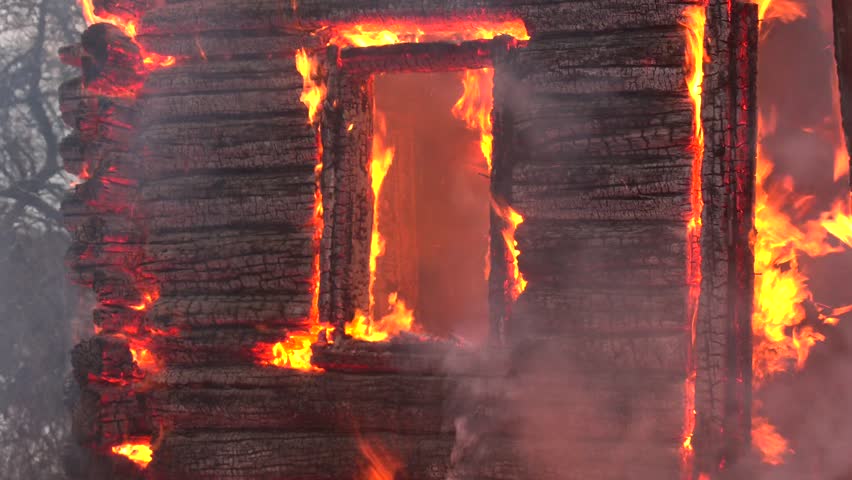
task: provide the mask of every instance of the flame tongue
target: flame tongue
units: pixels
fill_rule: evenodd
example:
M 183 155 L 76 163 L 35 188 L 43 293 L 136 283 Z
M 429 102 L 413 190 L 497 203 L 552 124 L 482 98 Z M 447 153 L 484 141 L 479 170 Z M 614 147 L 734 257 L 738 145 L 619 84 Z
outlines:
M 144 469 L 153 460 L 153 449 L 152 451 L 150 440 L 147 439 L 137 440 L 137 443 L 126 443 L 112 447 L 111 452 L 117 455 L 124 456 Z
M 489 68 L 475 70 L 471 69 L 465 71 L 462 78 L 464 92 L 452 109 L 452 114 L 457 118 L 464 121 L 469 129 L 480 132 L 481 139 L 480 144 L 481 150 L 486 162 L 489 174 L 492 168 L 493 128 L 491 114 L 493 107 L 493 82 L 494 70 Z

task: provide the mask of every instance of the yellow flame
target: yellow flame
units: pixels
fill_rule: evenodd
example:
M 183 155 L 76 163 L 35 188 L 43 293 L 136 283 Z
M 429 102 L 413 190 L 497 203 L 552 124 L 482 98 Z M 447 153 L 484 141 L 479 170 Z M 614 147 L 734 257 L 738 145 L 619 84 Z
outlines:
M 314 124 L 318 113 L 327 93 L 327 87 L 319 82 L 317 78 L 319 74 L 319 64 L 316 58 L 308 55 L 305 49 L 298 49 L 295 54 L 296 67 L 303 79 L 303 89 L 299 100 L 308 107 L 308 120 L 309 124 Z
M 520 254 L 518 247 L 518 243 L 515 238 L 516 231 L 519 225 L 524 222 L 524 217 L 511 207 L 498 200 L 492 198 L 492 208 L 497 215 L 504 221 L 505 226 L 501 231 L 506 250 L 506 258 L 508 273 L 506 282 L 504 286 L 505 291 L 513 302 L 517 300 L 521 294 L 525 291 L 528 283 L 518 265 L 518 258 Z
M 144 469 L 152 461 L 153 453 L 151 446 L 150 441 L 144 440 L 137 443 L 126 443 L 112 447 L 111 451 L 114 454 L 126 457 Z
M 480 132 L 480 147 L 487 166 L 487 171 L 491 173 L 492 163 L 493 137 L 493 127 L 491 115 L 493 108 L 493 84 L 494 70 L 489 68 L 469 69 L 464 71 L 462 79 L 464 90 L 463 94 L 458 100 L 452 109 L 452 114 L 457 118 L 464 121 L 469 129 Z
M 524 22 L 520 18 L 502 21 L 480 20 L 466 20 L 439 22 L 411 22 L 405 21 L 365 22 L 334 27 L 329 44 L 341 47 L 366 47 L 388 45 L 403 43 L 438 42 L 460 42 L 469 40 L 492 39 L 500 35 L 509 35 L 519 40 L 529 40 L 529 36 Z
M 403 332 L 412 331 L 414 326 L 414 312 L 408 308 L 403 300 L 399 299 L 397 293 L 393 292 L 388 296 L 389 313 L 377 320 L 372 320 L 361 311 L 356 311 L 355 318 L 345 325 L 345 334 L 357 339 L 370 342 L 382 342 Z

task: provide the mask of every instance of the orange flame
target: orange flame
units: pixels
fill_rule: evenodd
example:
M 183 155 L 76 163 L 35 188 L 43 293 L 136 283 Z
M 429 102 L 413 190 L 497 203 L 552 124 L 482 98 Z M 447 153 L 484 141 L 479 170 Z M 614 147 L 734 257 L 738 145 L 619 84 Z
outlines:
M 335 329 L 328 324 L 320 321 L 319 317 L 320 269 L 320 254 L 324 223 L 323 200 L 321 186 L 323 147 L 321 139 L 321 127 L 317 126 L 317 162 L 315 169 L 314 215 L 312 221 L 314 232 L 312 238 L 314 254 L 312 264 L 311 291 L 312 296 L 308 320 L 309 325 L 307 332 L 295 332 L 288 334 L 285 340 L 269 346 L 263 344 L 256 347 L 256 352 L 260 359 L 260 364 L 306 371 L 323 371 L 311 364 L 312 354 L 312 345 L 318 341 L 321 333 L 328 339 Z M 317 81 L 319 65 L 315 57 L 310 57 L 304 49 L 297 49 L 295 56 L 296 67 L 303 79 L 303 89 L 300 99 L 308 108 L 308 123 L 312 125 L 316 123 L 316 116 L 327 93 L 326 87 Z
M 799 256 L 818 257 L 842 251 L 842 247 L 832 245 L 826 241 L 829 233 L 849 245 L 850 219 L 844 201 L 838 201 L 830 212 L 821 214 L 819 221 L 800 222 L 813 198 L 795 193 L 792 179 L 788 177 L 770 184 L 768 179 L 775 166 L 762 147 L 765 138 L 774 131 L 774 118 L 765 119 L 761 117 L 758 123 L 758 140 L 755 208 L 755 230 L 754 250 L 755 264 L 754 308 L 752 323 L 754 337 L 753 360 L 753 385 L 756 390 L 775 374 L 803 367 L 813 346 L 826 338 L 812 326 L 802 324 L 808 317 L 802 303 L 812 300 L 807 277 L 799 268 Z M 775 465 L 783 463 L 783 457 L 790 452 L 787 442 L 767 419 L 756 414 L 760 407 L 755 402 L 752 429 L 752 442 L 765 463 Z M 760 18 L 787 22 L 806 16 L 805 6 L 793 0 L 758 0 Z M 834 169 L 835 180 L 848 173 L 849 159 L 840 119 L 839 93 L 833 91 L 834 115 L 838 133 L 833 135 L 835 144 Z M 837 325 L 839 316 L 852 310 L 852 306 L 831 309 L 817 304 L 820 310 L 818 318 L 824 325 Z M 834 87 L 837 91 L 836 72 L 832 72 Z
M 702 171 L 704 152 L 704 131 L 702 119 L 702 100 L 705 53 L 704 41 L 706 18 L 706 7 L 702 5 L 695 5 L 685 8 L 683 25 L 685 31 L 687 44 L 686 63 L 688 74 L 686 81 L 689 95 L 694 107 L 692 144 L 691 148 L 693 153 L 690 192 L 691 213 L 687 225 L 687 283 L 689 287 L 687 307 L 689 327 L 691 334 L 687 365 L 687 376 L 684 386 L 685 406 L 683 439 L 681 449 L 684 478 L 692 478 L 694 448 L 692 443 L 695 426 L 695 383 L 696 373 L 693 355 L 695 343 L 697 318 L 701 283 L 701 258 L 700 245 L 703 207 L 702 184 Z
M 403 300 L 399 299 L 397 292 L 388 295 L 388 303 L 390 312 L 376 321 L 372 321 L 363 312 L 357 311 L 353 320 L 345 325 L 345 333 L 353 338 L 369 342 L 382 342 L 403 332 L 413 331 L 414 323 L 414 312 L 408 308 Z
M 377 22 L 368 22 L 334 27 L 332 37 L 327 44 L 342 47 L 364 47 L 388 45 L 404 43 L 438 42 L 458 42 L 481 39 L 492 39 L 500 35 L 509 35 L 519 40 L 529 40 L 529 36 L 524 22 L 520 18 L 500 21 L 484 20 L 468 20 L 421 22 L 399 21 Z
M 482 153 L 487 165 L 487 172 L 491 173 L 492 163 L 493 137 L 493 127 L 491 115 L 493 108 L 493 83 L 494 71 L 490 67 L 476 70 L 471 69 L 465 70 L 462 79 L 464 92 L 452 109 L 452 114 L 457 118 L 464 121 L 469 129 L 480 132 L 480 145 Z
M 296 67 L 303 79 L 303 90 L 300 97 L 300 101 L 308 107 L 308 122 L 313 125 L 316 121 L 316 116 L 327 93 L 327 87 L 315 80 L 319 73 L 319 64 L 316 58 L 308 55 L 305 49 L 298 49 L 295 55 Z
M 789 370 L 793 360 L 798 368 L 803 367 L 812 346 L 825 338 L 812 327 L 799 325 L 807 318 L 802 304 L 813 298 L 807 284 L 809 279 L 799 268 L 799 255 L 804 254 L 812 258 L 838 252 L 843 250 L 826 242 L 829 226 L 842 235 L 842 223 L 847 217 L 840 211 L 823 215 L 823 223 L 811 221 L 800 228 L 784 210 L 787 205 L 803 204 L 806 198 L 794 194 L 792 180 L 788 178 L 776 185 L 768 186 L 767 179 L 774 166 L 758 144 L 758 166 L 756 178 L 755 221 L 756 235 L 754 244 L 755 262 L 755 305 L 752 320 L 752 327 L 755 337 L 753 360 L 754 384 L 759 387 L 769 376 Z M 764 136 L 772 131 L 761 120 L 760 125 Z
M 383 448 L 372 445 L 363 439 L 359 439 L 359 448 L 369 463 L 366 468 L 359 477 L 359 480 L 394 480 L 397 472 L 402 469 L 403 465 L 400 461 Z
M 518 256 L 520 255 L 515 238 L 515 234 L 518 227 L 524 220 L 523 216 L 521 215 L 511 207 L 496 199 L 492 199 L 492 207 L 495 212 L 505 223 L 505 228 L 501 231 L 506 249 L 506 258 L 508 271 L 506 281 L 504 285 L 504 290 L 512 302 L 516 301 L 525 290 L 528 283 L 524 277 L 518 266 Z
M 153 456 L 153 452 L 151 447 L 150 440 L 144 439 L 146 440 L 138 440 L 138 443 L 126 443 L 112 447 L 111 450 L 113 454 L 124 456 L 144 469 L 152 460 Z
M 155 356 L 151 353 L 149 349 L 139 346 L 131 346 L 130 351 L 134 362 L 137 366 L 140 369 L 147 372 L 155 372 L 159 370 L 159 364 Z
M 78 0 L 86 23 L 89 26 L 98 23 L 105 23 L 110 24 L 116 27 L 120 30 L 138 46 L 143 59 L 143 67 L 148 70 L 173 66 L 176 62 L 175 56 L 166 56 L 155 53 L 149 52 L 140 44 L 136 41 L 137 31 L 137 19 L 133 18 L 127 18 L 109 13 L 105 13 L 101 16 L 96 14 L 94 9 L 93 0 Z
M 323 371 L 311 364 L 312 354 L 312 346 L 319 340 L 320 334 L 324 334 L 328 338 L 334 332 L 334 327 L 324 324 L 317 323 L 310 326 L 307 332 L 290 333 L 284 341 L 275 343 L 271 348 L 267 345 L 260 345 L 257 352 L 261 357 L 260 364 L 305 371 Z
M 782 22 L 790 22 L 797 19 L 805 17 L 807 12 L 805 5 L 798 3 L 798 0 L 753 0 L 752 3 L 758 4 L 758 17 L 760 21 L 777 19 Z
M 141 303 L 129 306 L 132 309 L 138 311 L 144 311 L 148 309 L 158 300 L 159 296 L 159 291 L 152 291 L 143 293 Z
M 397 292 L 391 293 L 388 298 L 390 312 L 379 319 L 375 320 L 375 301 L 374 292 L 378 260 L 385 252 L 385 241 L 379 229 L 379 202 L 384 180 L 393 162 L 395 149 L 386 145 L 387 131 L 386 119 L 381 112 L 376 111 L 374 115 L 374 124 L 373 141 L 370 166 L 371 186 L 373 194 L 373 216 L 369 264 L 370 274 L 368 289 L 369 295 L 369 309 L 366 314 L 360 310 L 356 311 L 353 319 L 345 325 L 345 333 L 354 338 L 370 342 L 378 342 L 383 341 L 404 331 L 411 331 L 414 323 L 414 314 L 398 296 Z

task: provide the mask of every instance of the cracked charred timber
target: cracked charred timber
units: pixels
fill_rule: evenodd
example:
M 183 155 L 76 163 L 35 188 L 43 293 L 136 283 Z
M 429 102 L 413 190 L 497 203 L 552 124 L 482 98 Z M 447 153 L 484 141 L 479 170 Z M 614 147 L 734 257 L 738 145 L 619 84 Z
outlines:
M 85 8 L 90 25 L 79 43 L 61 50 L 64 62 L 81 67 L 83 75 L 62 85 L 62 119 L 75 130 L 61 145 L 66 168 L 83 178 L 62 206 L 74 243 L 68 258 L 74 277 L 95 290 L 94 336 L 75 347 L 72 364 L 80 391 L 74 409 L 74 435 L 82 453 L 68 468 L 73 477 L 91 479 L 313 479 L 398 478 L 415 479 L 696 478 L 733 464 L 750 443 L 752 232 L 756 116 L 755 99 L 757 16 L 755 6 L 735 1 L 679 2 L 656 0 L 521 1 L 489 0 L 121 1 L 95 0 Z M 348 337 L 344 324 L 368 307 L 373 196 L 368 162 L 375 133 L 371 76 L 384 73 L 493 68 L 493 166 L 487 176 L 495 206 L 491 214 L 489 289 L 491 342 L 472 348 L 454 341 L 406 333 L 372 344 Z M 423 42 L 365 46 L 330 41 L 338 26 L 423 25 Z M 529 37 L 499 30 L 487 36 L 465 36 L 482 21 L 522 24 Z M 310 364 L 298 369 L 295 351 Z
M 838 70 L 838 76 L 841 95 L 841 105 L 843 121 L 843 127 L 846 134 L 847 150 L 852 151 L 849 141 L 852 136 L 852 5 L 841 0 L 833 0 L 832 4 L 834 20 L 835 44 L 835 53 Z

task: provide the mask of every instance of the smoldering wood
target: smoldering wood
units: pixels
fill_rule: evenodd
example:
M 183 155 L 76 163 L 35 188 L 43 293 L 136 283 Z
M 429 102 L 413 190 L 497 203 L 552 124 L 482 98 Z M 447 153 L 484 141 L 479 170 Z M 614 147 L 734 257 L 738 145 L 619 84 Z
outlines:
M 842 122 L 846 140 L 847 150 L 852 153 L 852 6 L 842 0 L 832 0 L 833 15 L 835 56 L 839 81 Z
M 147 74 L 133 99 L 99 96 L 77 79 L 62 86 L 62 119 L 78 131 L 63 144 L 69 170 L 93 175 L 63 205 L 75 242 L 68 259 L 80 280 L 93 286 L 101 303 L 94 315 L 101 332 L 81 347 L 74 367 L 85 398 L 75 419 L 78 442 L 94 447 L 83 478 L 270 478 L 356 478 L 365 466 L 357 434 L 392 447 L 406 466 L 400 478 L 445 478 L 452 455 L 455 478 L 675 478 L 679 469 L 686 355 L 685 266 L 693 107 L 686 93 L 682 4 L 629 0 L 555 2 L 460 0 L 441 3 L 404 0 L 337 2 L 216 1 L 164 2 L 95 0 L 97 11 L 141 14 L 139 42 L 149 51 L 178 57 L 177 65 Z M 492 215 L 492 334 L 505 352 L 470 355 L 447 343 L 369 345 L 344 339 L 314 348 L 314 360 L 326 373 L 301 373 L 260 365 L 256 346 L 272 344 L 306 327 L 312 300 L 318 137 L 299 98 L 303 86 L 292 57 L 298 47 L 323 61 L 330 89 L 321 114 L 323 233 L 321 248 L 320 319 L 341 326 L 365 305 L 372 208 L 368 170 L 373 123 L 370 73 L 456 64 L 452 52 L 474 47 L 409 46 L 324 51 L 325 24 L 400 17 L 419 19 L 523 18 L 533 38 L 523 47 L 491 52 L 495 75 L 493 192 L 526 217 L 517 231 L 520 269 L 531 283 L 515 305 L 506 301 L 502 220 Z M 715 189 L 709 210 L 729 209 L 706 220 L 712 233 L 729 233 L 727 276 L 719 293 L 733 310 L 698 333 L 697 343 L 713 342 L 713 350 L 699 350 L 698 409 L 723 422 L 730 435 L 695 444 L 702 459 L 717 459 L 718 448 L 741 448 L 747 385 L 738 390 L 719 380 L 744 370 L 747 298 L 730 293 L 748 287 L 747 257 L 749 173 L 755 118 L 726 115 L 732 105 L 753 104 L 754 13 L 737 4 L 731 20 L 713 3 L 707 38 L 747 40 L 747 49 L 711 57 L 719 80 L 726 69 L 742 83 L 705 87 L 709 165 L 724 165 L 732 195 Z M 568 412 L 560 442 L 537 444 L 521 418 L 511 418 L 522 386 L 540 394 L 531 412 Z M 96 48 L 68 47 L 62 57 L 73 66 L 96 58 L 103 60 L 93 72 L 109 82 L 130 82 L 125 56 L 100 57 Z M 109 452 L 109 446 L 136 435 L 152 437 L 154 461 L 144 472 Z M 458 414 L 490 427 L 462 457 L 454 454 Z M 159 372 L 140 372 L 129 352 L 128 341 L 143 341 L 165 368 Z M 482 390 L 464 394 L 474 412 L 446 402 L 473 384 Z M 160 298 L 144 311 L 132 310 L 152 288 Z M 391 59 L 396 49 L 423 54 L 409 62 Z M 573 468 L 557 469 L 546 458 L 564 458 Z M 535 364 L 543 358 L 559 367 L 542 371 Z M 720 228 L 722 218 L 732 218 L 731 231 Z
M 334 60 L 338 54 L 334 48 L 329 48 L 329 92 L 322 115 L 325 127 L 322 134 L 323 154 L 322 188 L 325 225 L 322 242 L 323 252 L 321 259 L 327 260 L 321 276 L 321 312 L 334 324 L 340 326 L 353 319 L 356 311 L 367 312 L 369 308 L 368 282 L 363 280 L 369 278 L 369 263 L 373 216 L 373 196 L 369 173 L 373 136 L 372 80 L 369 76 L 348 74 L 337 71 Z
M 712 62 L 705 63 L 703 122 L 706 133 L 703 167 L 703 203 L 701 258 L 701 292 L 696 329 L 697 338 L 695 355 L 697 376 L 708 380 L 696 384 L 696 403 L 697 417 L 694 441 L 704 447 L 696 454 L 696 467 L 703 472 L 716 472 L 720 464 L 735 463 L 740 455 L 747 452 L 750 444 L 751 416 L 751 323 L 754 261 L 749 240 L 753 232 L 754 185 L 756 154 L 756 111 L 757 17 L 756 6 L 740 2 L 732 7 L 730 22 L 708 22 L 708 38 L 730 38 L 729 42 L 717 42 L 707 47 Z M 719 2 L 708 6 L 709 18 L 727 18 L 727 3 Z

